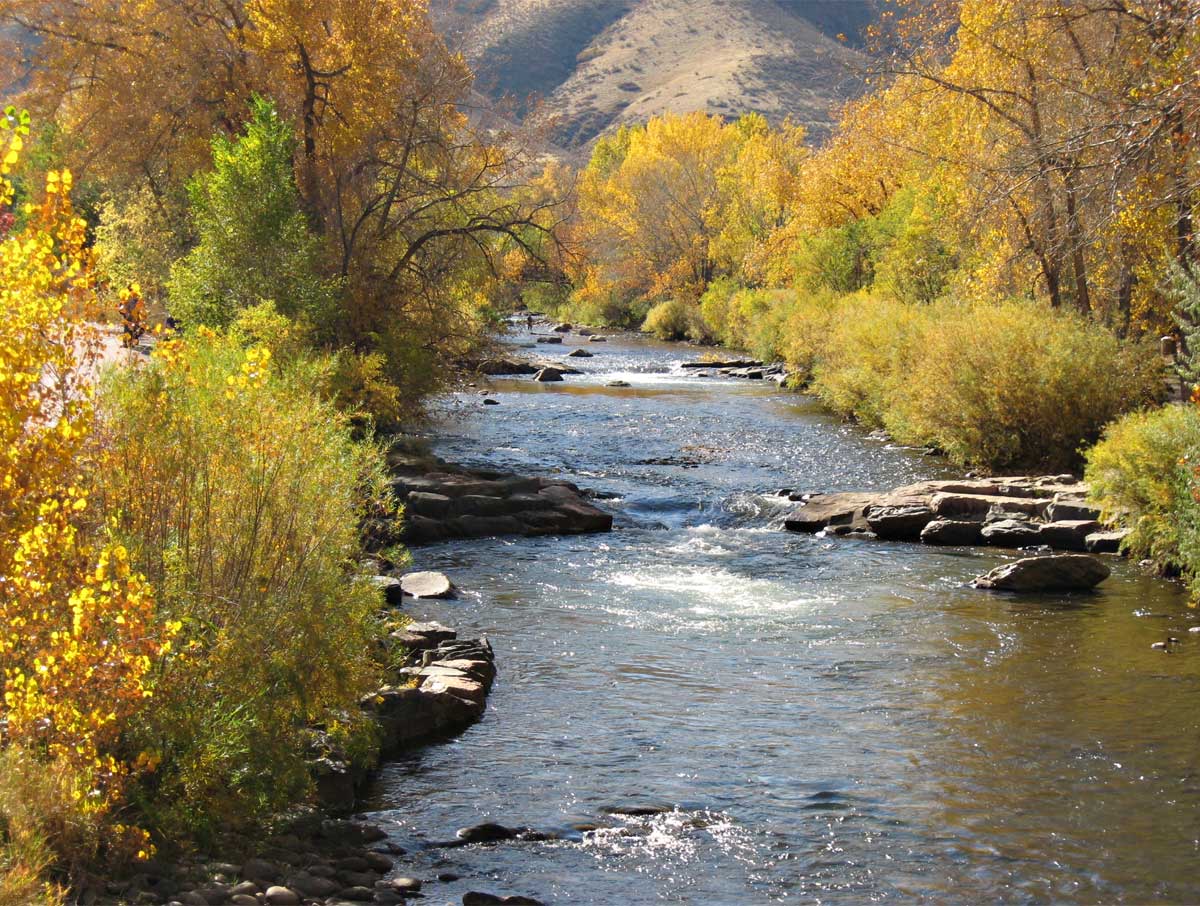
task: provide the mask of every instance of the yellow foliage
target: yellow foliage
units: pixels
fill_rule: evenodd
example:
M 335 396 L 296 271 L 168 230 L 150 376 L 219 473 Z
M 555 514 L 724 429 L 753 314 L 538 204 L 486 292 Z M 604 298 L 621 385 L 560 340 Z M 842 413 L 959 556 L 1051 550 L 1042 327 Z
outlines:
M 86 473 L 107 467 L 103 459 L 89 455 L 87 443 L 95 418 L 89 377 L 97 338 L 82 318 L 95 307 L 89 255 L 84 246 L 85 224 L 71 209 L 69 170 L 47 174 L 44 201 L 28 212 L 28 227 L 0 242 L 0 379 L 0 575 L 0 681 L 5 743 L 66 770 L 77 812 L 95 819 L 119 804 L 129 768 L 117 749 L 121 733 L 151 693 L 150 672 L 167 643 L 154 623 L 155 601 L 145 578 L 131 570 L 126 549 L 108 541 L 90 525 Z M 11 187 L 4 183 L 0 196 L 11 197 Z

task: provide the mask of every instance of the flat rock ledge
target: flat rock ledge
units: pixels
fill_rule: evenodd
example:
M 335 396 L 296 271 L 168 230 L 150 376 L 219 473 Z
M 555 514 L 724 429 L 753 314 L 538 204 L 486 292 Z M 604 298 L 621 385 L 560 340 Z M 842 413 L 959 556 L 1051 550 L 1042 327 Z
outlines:
M 383 543 L 395 540 L 416 544 L 452 539 L 510 535 L 530 536 L 611 532 L 614 517 L 590 502 L 587 493 L 569 481 L 463 468 L 434 457 L 396 450 L 389 454 L 393 489 L 405 507 L 404 527 L 400 539 L 380 538 Z
M 1006 548 L 1042 547 L 1062 551 L 1118 554 L 1127 532 L 1107 530 L 1099 520 L 1100 512 L 1088 502 L 1088 486 L 1070 474 L 922 482 L 885 492 L 865 492 L 787 495 L 802 505 L 785 518 L 785 528 L 795 532 L 853 536 L 957 546 L 994 546 Z

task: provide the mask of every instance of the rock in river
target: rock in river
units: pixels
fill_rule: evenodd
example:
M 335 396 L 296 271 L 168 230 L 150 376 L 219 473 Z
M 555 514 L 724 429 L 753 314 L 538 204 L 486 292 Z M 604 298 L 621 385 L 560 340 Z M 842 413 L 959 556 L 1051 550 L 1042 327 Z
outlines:
M 982 524 L 978 521 L 943 519 L 938 518 L 928 523 L 922 530 L 920 534 L 920 540 L 926 544 L 950 546 L 970 546 L 980 544 Z
M 993 590 L 1022 591 L 1083 590 L 1092 588 L 1109 577 L 1111 569 L 1097 558 L 1079 554 L 1054 554 L 1052 555 L 1025 558 L 1000 566 L 983 576 L 977 577 L 972 584 L 977 588 Z
M 421 571 L 406 574 L 401 577 L 400 583 L 404 593 L 415 598 L 448 598 L 453 596 L 454 590 L 453 584 L 444 573 L 433 571 Z
M 538 371 L 532 379 L 537 382 L 558 382 L 563 380 L 563 372 L 557 368 L 548 366 Z
M 593 357 L 594 354 L 582 348 L 577 348 L 567 355 L 570 357 Z
M 864 516 L 870 528 L 879 539 L 913 541 L 920 538 L 923 530 L 934 518 L 934 512 L 930 506 L 921 504 L 901 506 L 870 506 L 865 509 Z
M 540 344 L 561 344 L 563 341 L 562 337 L 557 335 L 553 336 L 543 336 L 537 338 L 536 342 Z
M 538 370 L 536 366 L 528 362 L 504 358 L 489 359 L 479 363 L 476 370 L 482 374 L 492 376 L 519 375 L 532 374 Z
M 459 839 L 471 843 L 495 842 L 509 840 L 516 838 L 518 831 L 494 822 L 488 822 L 458 829 L 455 834 Z
M 521 476 L 488 470 L 467 469 L 425 454 L 406 451 L 399 445 L 389 454 L 393 491 L 406 508 L 400 536 L 396 535 L 393 522 L 382 522 L 371 526 L 373 543 L 385 546 L 401 540 L 409 544 L 457 538 L 508 535 L 545 535 L 611 531 L 614 518 L 588 501 L 589 493 L 562 479 Z

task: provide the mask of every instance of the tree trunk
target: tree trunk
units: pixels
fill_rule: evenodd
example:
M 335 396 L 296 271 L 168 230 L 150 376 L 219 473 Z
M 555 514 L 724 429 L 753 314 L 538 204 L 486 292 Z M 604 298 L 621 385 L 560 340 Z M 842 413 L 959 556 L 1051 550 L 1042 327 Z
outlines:
M 1065 193 L 1067 240 L 1070 250 L 1074 280 L 1075 304 L 1082 314 L 1089 314 L 1091 310 L 1090 296 L 1088 286 L 1084 253 L 1084 235 L 1078 210 L 1077 187 L 1077 168 L 1075 162 L 1071 162 L 1065 167 L 1063 177 Z

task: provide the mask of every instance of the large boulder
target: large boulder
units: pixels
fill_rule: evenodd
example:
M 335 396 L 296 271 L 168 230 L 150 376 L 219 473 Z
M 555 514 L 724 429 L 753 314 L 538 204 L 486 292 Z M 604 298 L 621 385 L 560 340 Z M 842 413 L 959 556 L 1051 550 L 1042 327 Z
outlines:
M 938 518 L 928 523 L 920 532 L 920 540 L 925 544 L 951 546 L 965 546 L 978 545 L 981 541 L 982 522 L 967 520 L 958 520 Z
M 533 380 L 537 382 L 559 382 L 563 380 L 563 372 L 557 368 L 548 366 L 543 368 L 534 375 Z
M 594 354 L 582 348 L 577 348 L 568 354 L 568 357 L 576 357 L 578 358 L 593 357 Z
M 387 604 L 394 606 L 402 606 L 403 589 L 399 580 L 390 576 L 379 575 L 372 577 L 371 581 L 382 594 Z
M 868 527 L 862 510 L 878 499 L 877 495 L 866 493 L 834 493 L 814 495 L 785 518 L 784 526 L 788 531 L 813 534 L 832 526 L 849 525 L 855 530 L 865 531 Z
M 931 504 L 938 516 L 947 518 L 982 517 L 995 512 L 1007 514 L 1019 518 L 1023 516 L 1035 517 L 1043 515 L 1048 505 L 1048 501 L 1035 498 L 1027 498 L 1004 495 L 946 492 L 934 494 Z
M 392 632 L 390 637 L 396 642 L 412 650 L 422 650 L 435 648 L 443 643 L 453 641 L 458 637 L 456 631 L 437 622 L 425 622 L 421 623 L 410 623 L 402 629 Z
M 1054 554 L 1043 556 L 1024 558 L 1001 566 L 974 580 L 972 584 L 977 588 L 992 590 L 1019 591 L 1040 591 L 1085 590 L 1092 589 L 1111 574 L 1111 568 L 1096 558 L 1079 554 Z
M 914 541 L 919 539 L 923 530 L 934 518 L 934 511 L 930 506 L 922 504 L 891 506 L 868 506 L 864 512 L 864 516 L 871 530 L 882 540 L 893 540 Z
M 705 369 L 712 368 L 719 369 L 724 368 L 733 369 L 740 368 L 763 367 L 763 362 L 756 360 L 729 360 L 721 361 L 697 361 L 681 363 L 680 367 L 684 369 Z

